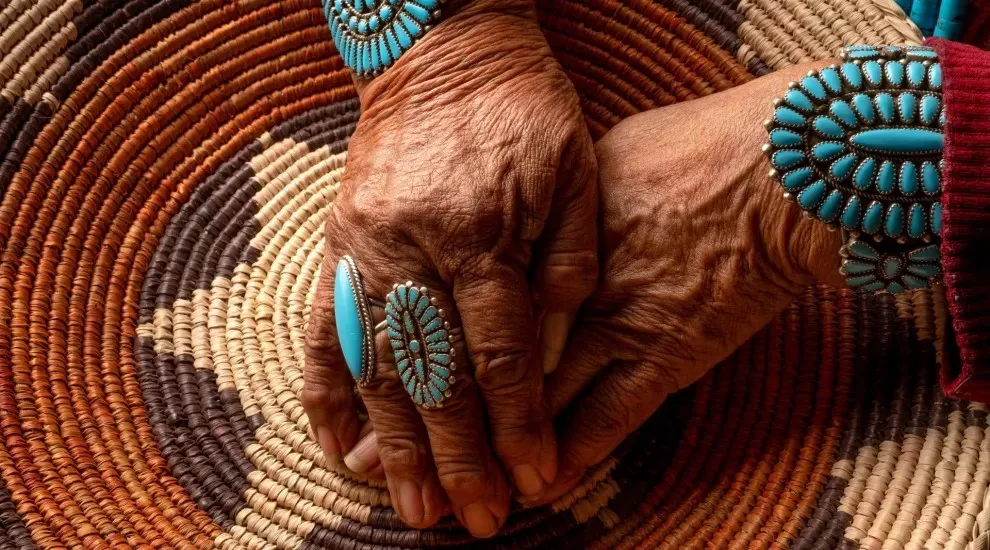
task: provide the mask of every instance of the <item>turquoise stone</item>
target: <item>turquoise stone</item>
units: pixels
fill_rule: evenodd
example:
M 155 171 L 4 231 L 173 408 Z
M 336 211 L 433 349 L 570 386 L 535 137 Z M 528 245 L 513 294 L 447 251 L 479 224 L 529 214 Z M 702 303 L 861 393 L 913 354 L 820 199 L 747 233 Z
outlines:
M 824 181 L 819 180 L 800 192 L 797 199 L 799 205 L 806 210 L 812 210 L 818 205 L 822 198 L 826 189 L 826 185 Z
M 812 154 L 815 159 L 822 162 L 828 161 L 842 153 L 846 150 L 845 146 L 841 143 L 835 142 L 822 142 L 814 146 Z
M 446 380 L 442 378 L 431 373 L 431 378 L 430 376 L 431 381 L 436 388 L 441 391 L 446 391 L 449 387 L 449 386 Z
M 393 24 L 392 30 L 395 34 L 401 49 L 400 51 L 404 51 L 411 47 L 412 39 L 406 31 L 402 27 L 402 25 L 397 24 Z
M 874 201 L 867 208 L 863 221 L 863 230 L 869 234 L 876 234 L 881 228 L 884 216 L 883 207 L 881 203 Z
M 827 223 L 833 222 L 840 215 L 844 196 L 839 190 L 833 190 L 825 199 L 818 211 L 818 217 Z
M 807 119 L 796 111 L 787 107 L 778 107 L 775 112 L 775 120 L 782 125 L 794 127 L 802 127 L 807 123 Z
M 793 89 L 788 91 L 784 98 L 787 103 L 796 109 L 806 112 L 812 111 L 814 107 L 809 97 L 801 91 L 796 89 Z
M 378 15 L 381 19 L 386 21 L 392 18 L 393 12 L 393 8 L 387 4 L 383 4 L 379 9 Z
M 888 152 L 914 154 L 938 152 L 943 149 L 943 134 L 937 131 L 921 128 L 883 128 L 860 132 L 851 136 L 850 141 L 853 145 L 875 152 Z
M 345 24 L 349 24 L 351 17 L 351 13 L 346 10 L 342 12 L 340 17 L 342 22 Z
M 427 352 L 436 352 L 445 353 L 450 352 L 451 348 L 448 341 L 442 341 L 441 342 L 431 343 L 427 345 Z
M 832 103 L 830 108 L 831 114 L 837 118 L 848 127 L 855 127 L 859 124 L 855 114 L 850 106 L 847 102 L 841 100 L 837 100 Z
M 858 276 L 847 278 L 847 284 L 853 287 L 860 287 L 863 285 L 876 282 L 876 277 L 871 274 L 867 275 Z
M 881 166 L 879 176 L 877 180 L 877 187 L 880 192 L 887 194 L 893 191 L 895 186 L 895 168 L 892 162 L 888 161 L 884 161 Z
M 435 306 L 429 306 L 419 317 L 419 322 L 424 325 L 428 323 L 434 319 L 438 317 L 439 313 Z
M 911 123 L 914 119 L 917 109 L 917 97 L 910 93 L 904 93 L 899 96 L 898 102 L 901 120 L 906 123 Z
M 925 215 L 924 208 L 919 204 L 912 204 L 909 215 L 908 234 L 913 238 L 921 238 L 924 234 L 927 228 L 927 219 Z
M 908 195 L 912 195 L 917 192 L 919 185 L 917 169 L 916 165 L 912 162 L 908 161 L 902 164 L 900 175 L 900 187 L 903 194 Z
M 430 10 L 436 9 L 439 5 L 438 0 L 416 0 L 416 3 Z
M 943 209 L 940 202 L 937 202 L 932 205 L 930 216 L 932 228 L 932 232 L 937 235 L 941 234 L 942 228 L 942 215 Z
M 846 275 L 861 275 L 875 272 L 875 266 L 871 263 L 861 262 L 853 260 L 848 260 L 843 265 Z
M 941 89 L 943 81 L 943 75 L 942 68 L 940 63 L 933 63 L 929 69 L 929 80 L 931 88 L 937 90 Z
M 931 195 L 938 193 L 940 191 L 941 185 L 939 172 L 934 163 L 930 162 L 925 162 L 922 169 L 923 175 L 923 188 L 925 193 Z
M 384 34 L 392 59 L 398 59 L 402 52 L 400 46 L 397 41 L 394 31 L 387 30 L 382 34 Z
M 854 175 L 854 184 L 859 190 L 867 190 L 871 185 L 876 173 L 876 161 L 872 158 L 866 158 L 857 169 Z
M 909 260 L 913 262 L 931 262 L 938 261 L 941 257 L 939 245 L 929 245 L 910 252 L 908 255 Z
M 912 263 L 907 267 L 907 271 L 912 274 L 923 278 L 930 279 L 938 275 L 939 271 L 939 268 L 937 264 L 924 264 L 926 263 L 918 264 Z
M 360 19 L 358 23 L 358 30 L 357 28 L 358 33 L 362 34 L 363 35 L 367 33 L 368 27 L 368 21 L 365 19 Z
M 911 56 L 916 57 L 921 57 L 931 59 L 937 58 L 937 52 L 933 48 L 926 46 L 909 46 L 905 49 Z
M 845 136 L 845 132 L 837 122 L 830 118 L 825 116 L 818 116 L 814 122 L 814 127 L 817 132 L 824 137 L 833 138 L 841 138 Z
M 780 171 L 791 167 L 803 161 L 805 158 L 804 154 L 800 151 L 792 150 L 784 150 L 774 153 L 771 159 L 771 164 Z
M 862 69 L 867 79 L 872 86 L 879 86 L 882 82 L 882 70 L 880 64 L 875 61 L 868 61 L 862 65 Z
M 894 119 L 895 109 L 893 97 L 887 93 L 881 93 L 876 96 L 875 101 L 878 110 L 883 121 L 887 123 L 893 122 Z
M 351 19 L 347 22 L 348 28 L 349 28 L 353 31 L 357 31 L 358 25 L 359 27 L 360 20 L 358 16 L 354 16 L 350 18 Z
M 926 280 L 918 278 L 908 274 L 903 274 L 900 279 L 911 289 L 918 289 L 927 288 L 928 284 Z
M 444 330 L 440 330 L 426 336 L 427 343 L 435 343 L 439 341 L 446 340 L 448 336 L 447 332 Z
M 436 317 L 431 321 L 423 327 L 423 330 L 428 333 L 440 329 L 443 325 L 443 319 Z
M 857 65 L 848 61 L 841 66 L 841 71 L 845 80 L 850 87 L 856 90 L 860 89 L 862 87 L 863 83 L 862 73 Z
M 875 57 L 879 54 L 879 51 L 876 47 L 868 45 L 855 45 L 847 48 L 849 57 L 855 59 L 863 59 Z
M 805 167 L 791 171 L 784 175 L 781 181 L 782 185 L 789 191 L 794 191 L 803 188 L 813 174 L 813 170 L 809 167 Z
M 903 82 L 904 74 L 904 66 L 901 62 L 891 61 L 886 63 L 885 68 L 885 72 L 889 83 L 895 86 L 899 86 Z
M 820 71 L 820 76 L 822 80 L 831 92 L 838 94 L 842 89 L 842 82 L 838 71 L 830 67 Z
M 375 43 L 369 43 L 368 48 L 371 52 L 371 64 L 372 70 L 377 71 L 382 68 L 382 61 Z
M 428 297 L 424 296 L 419 296 L 415 306 L 413 314 L 418 317 L 422 317 L 425 311 L 426 311 L 430 304 Z
M 439 403 L 444 397 L 442 393 L 438 388 L 431 384 L 428 388 L 429 393 L 434 402 Z
M 839 180 L 844 180 L 850 175 L 856 163 L 857 159 L 855 155 L 850 154 L 843 157 L 834 162 L 831 167 L 830 172 L 833 177 Z
M 422 32 L 423 28 L 417 24 L 415 20 L 406 13 L 399 13 L 398 18 L 411 37 L 418 37 Z
M 445 353 L 438 353 L 434 354 L 430 354 L 429 359 L 431 362 L 438 363 L 442 365 L 449 365 L 451 361 L 450 355 Z
M 380 27 L 380 18 L 376 15 L 372 15 L 368 20 L 368 27 L 373 31 L 377 31 Z
M 861 118 L 868 123 L 872 123 L 875 119 L 875 111 L 873 103 L 870 97 L 864 94 L 858 94 L 853 97 L 854 107 Z
M 824 100 L 826 97 L 826 90 L 819 79 L 811 76 L 808 76 L 802 79 L 801 84 L 802 88 L 813 97 L 820 100 Z
M 859 240 L 854 240 L 849 246 L 850 251 L 857 257 L 869 260 L 877 260 L 879 256 L 873 247 Z
M 860 198 L 854 195 L 848 201 L 843 211 L 841 221 L 843 228 L 850 231 L 858 229 L 860 224 L 862 213 L 862 202 Z
M 916 88 L 921 86 L 924 81 L 926 73 L 926 67 L 920 62 L 914 61 L 909 63 L 907 69 L 907 74 L 909 83 Z
M 896 282 L 891 282 L 887 287 L 887 291 L 893 294 L 897 294 L 898 293 L 903 292 L 904 288 L 903 286 Z
M 409 351 L 415 353 L 419 352 L 421 349 L 421 345 L 418 340 L 411 340 L 408 345 Z
M 416 4 L 408 1 L 404 6 L 405 11 L 417 21 L 420 23 L 425 24 L 430 21 L 431 15 L 427 10 Z
M 921 102 L 921 110 L 920 115 L 921 121 L 925 124 L 930 125 L 934 124 L 937 120 L 941 104 L 940 100 L 936 97 L 932 96 L 925 96 Z
M 885 228 L 885 232 L 890 236 L 895 238 L 901 235 L 904 230 L 904 213 L 903 208 L 900 204 L 896 203 L 890 206 L 887 213 Z
M 775 129 L 770 134 L 770 139 L 771 143 L 779 147 L 788 147 L 798 145 L 802 142 L 802 136 L 794 131 L 783 129 Z
M 376 44 L 376 48 L 379 55 L 384 66 L 390 66 L 394 60 L 391 54 L 391 52 L 386 42 L 385 34 L 381 34 L 377 36 Z
M 449 380 L 451 372 L 448 368 L 441 366 L 437 364 L 432 364 L 431 368 L 436 375 L 445 379 L 445 380 Z
M 356 296 L 349 266 L 343 258 L 338 264 L 335 275 L 334 286 L 334 310 L 336 329 L 339 343 L 344 359 L 349 371 L 355 379 L 361 379 L 363 361 L 365 334 L 358 307 L 358 300 L 365 298 Z
M 882 266 L 882 270 L 885 277 L 890 278 L 894 278 L 901 272 L 903 265 L 902 260 L 894 256 L 890 256 L 885 259 Z

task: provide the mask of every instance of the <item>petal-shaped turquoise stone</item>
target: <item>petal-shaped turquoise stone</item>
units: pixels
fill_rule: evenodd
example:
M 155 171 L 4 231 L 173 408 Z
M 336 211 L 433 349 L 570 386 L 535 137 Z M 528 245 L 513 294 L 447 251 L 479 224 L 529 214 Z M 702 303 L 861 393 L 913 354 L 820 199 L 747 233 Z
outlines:
M 426 325 L 434 319 L 438 317 L 439 312 L 435 306 L 429 306 L 419 318 L 419 323 L 422 325 Z
M 779 128 L 774 130 L 770 134 L 770 143 L 779 147 L 788 147 L 798 145 L 802 142 L 802 136 L 794 131 Z
M 382 69 L 382 60 L 379 54 L 377 47 L 377 41 L 373 42 L 370 42 L 368 48 L 371 52 L 371 66 L 372 70 L 377 71 Z
M 376 15 L 372 15 L 368 20 L 368 26 L 372 31 L 376 31 L 380 28 L 381 24 L 380 18 Z
M 399 305 L 402 308 L 408 308 L 409 303 L 408 298 L 408 292 L 409 288 L 404 285 L 400 285 L 396 290 L 395 294 Z
M 863 79 L 862 74 L 858 66 L 850 61 L 841 65 L 841 72 L 847 84 L 852 88 L 856 90 L 860 89 L 863 84 Z
M 904 287 L 899 284 L 900 283 L 895 282 L 891 282 L 887 287 L 887 291 L 892 294 L 896 294 L 904 291 Z
M 383 4 L 379 9 L 378 15 L 381 19 L 386 21 L 390 19 L 394 12 L 392 7 L 387 4 Z
M 885 228 L 885 232 L 890 236 L 895 238 L 901 235 L 904 230 L 904 213 L 903 208 L 900 204 L 896 203 L 890 206 L 887 213 Z
M 892 256 L 885 259 L 882 265 L 882 271 L 887 278 L 894 278 L 900 273 L 903 267 L 903 262 L 899 257 Z
M 430 396 L 438 404 L 444 397 L 441 391 L 435 386 L 431 384 L 428 388 Z
M 442 318 L 436 317 L 422 328 L 425 333 L 430 333 L 441 328 L 444 322 Z
M 840 158 L 832 164 L 830 172 L 833 177 L 839 180 L 844 180 L 850 175 L 857 161 L 857 156 L 851 154 Z
M 858 45 L 849 46 L 847 49 L 849 56 L 854 59 L 860 59 L 871 58 L 879 54 L 879 50 L 875 46 L 862 44 L 856 44 Z
M 813 174 L 813 170 L 809 167 L 806 167 L 794 170 L 787 173 L 782 177 L 781 183 L 788 191 L 795 191 L 804 187 Z
M 828 161 L 842 153 L 846 150 L 845 146 L 841 143 L 837 142 L 822 142 L 814 146 L 812 154 L 817 161 L 824 162 Z
M 379 34 L 376 41 L 376 49 L 384 67 L 390 66 L 394 60 L 392 56 L 389 48 L 386 43 L 385 34 Z
M 937 131 L 921 128 L 879 128 L 881 129 L 868 130 L 854 134 L 849 140 L 852 144 L 867 150 L 878 152 L 888 152 L 913 154 L 940 152 L 943 148 L 943 134 Z
M 900 188 L 903 194 L 908 195 L 912 195 L 917 192 L 919 185 L 917 169 L 916 165 L 912 162 L 908 161 L 902 164 L 900 174 Z
M 930 279 L 938 275 L 939 271 L 939 268 L 937 264 L 921 263 L 912 263 L 907 267 L 907 271 L 920 277 Z
M 923 123 L 928 125 L 932 125 L 937 121 L 941 104 L 940 100 L 936 97 L 932 96 L 925 96 L 921 102 L 920 118 Z
M 904 75 L 904 66 L 902 63 L 894 61 L 888 61 L 885 66 L 885 72 L 889 83 L 895 86 L 900 86 L 903 81 Z
M 914 289 L 919 289 L 928 287 L 927 280 L 921 279 L 911 275 L 907 274 L 902 274 L 901 279 L 909 288 Z
M 876 173 L 876 163 L 875 159 L 867 157 L 860 165 L 855 172 L 853 181 L 855 186 L 861 190 L 867 190 L 871 185 Z
M 863 221 L 863 230 L 867 233 L 872 235 L 880 231 L 884 217 L 883 205 L 876 201 L 870 203 L 866 210 Z
M 430 305 L 428 297 L 424 295 L 420 295 L 413 311 L 413 314 L 418 317 L 422 317 L 424 313 Z
M 923 175 L 923 188 L 925 193 L 931 195 L 938 193 L 941 188 L 941 178 L 938 170 L 934 163 L 930 162 L 925 162 L 922 169 Z
M 822 198 L 826 189 L 826 185 L 824 181 L 819 180 L 800 192 L 797 199 L 799 205 L 806 210 L 812 210 L 818 205 Z
M 416 0 L 416 4 L 417 3 L 430 10 L 436 9 L 439 4 L 438 0 Z
M 911 123 L 914 119 L 917 109 L 917 99 L 915 95 L 910 93 L 904 93 L 899 96 L 898 101 L 900 115 L 903 122 L 907 123 Z
M 817 77 L 808 76 L 802 79 L 801 84 L 802 88 L 813 97 L 820 100 L 824 100 L 826 97 L 826 91 L 822 83 Z
M 887 93 L 881 93 L 876 96 L 875 101 L 878 110 L 883 121 L 888 123 L 893 122 L 894 119 L 895 109 L 893 97 Z
M 921 86 L 925 79 L 926 69 L 922 62 L 914 61 L 908 64 L 907 73 L 909 83 L 916 88 Z
M 398 14 L 398 19 L 405 28 L 411 37 L 418 37 L 423 31 L 423 27 L 416 23 L 416 21 L 405 12 L 403 12 Z
M 796 111 L 787 107 L 778 107 L 775 112 L 774 119 L 780 124 L 793 127 L 802 127 L 806 125 L 807 119 Z
M 937 52 L 932 47 L 926 46 L 907 46 L 906 51 L 913 57 L 921 57 L 925 58 L 932 59 L 937 57 Z
M 782 150 L 773 154 L 771 161 L 772 165 L 779 170 L 783 170 L 792 167 L 801 162 L 805 159 L 803 152 L 796 150 Z
M 880 64 L 875 61 L 868 61 L 862 65 L 862 70 L 870 84 L 877 86 L 882 83 L 882 70 Z
M 941 257 L 939 245 L 929 245 L 910 252 L 908 255 L 909 260 L 913 262 L 931 262 L 938 261 Z
M 383 33 L 386 39 L 390 54 L 393 59 L 398 59 L 401 55 L 403 51 L 400 46 L 397 39 L 396 34 L 392 29 L 387 30 Z
M 854 288 L 860 287 L 864 285 L 876 282 L 876 277 L 871 274 L 869 275 L 856 276 L 847 278 L 847 284 Z
M 842 81 L 839 72 L 830 67 L 820 71 L 820 77 L 831 92 L 838 94 L 842 88 Z
M 927 219 L 923 206 L 919 204 L 912 204 L 909 214 L 908 233 L 912 238 L 921 238 L 924 234 L 927 228 Z
M 431 373 L 430 379 L 433 384 L 438 390 L 442 391 L 446 391 L 449 387 L 448 381 L 441 377 Z
M 363 361 L 363 345 L 365 337 L 364 330 L 358 308 L 358 300 L 364 297 L 357 297 L 352 286 L 353 282 L 349 266 L 345 260 L 341 260 L 338 264 L 335 275 L 334 286 L 334 310 L 336 329 L 339 343 L 344 359 L 349 371 L 355 379 L 360 379 Z
M 864 94 L 858 94 L 853 97 L 853 104 L 857 112 L 862 119 L 868 123 L 874 122 L 875 118 L 875 111 L 873 103 L 870 97 Z
M 368 27 L 368 21 L 365 19 L 360 19 L 358 23 L 358 27 L 357 29 L 358 33 L 363 35 L 367 33 Z
M 814 122 L 814 127 L 817 132 L 824 137 L 829 138 L 841 138 L 845 136 L 845 132 L 838 123 L 829 117 L 823 116 L 818 116 Z
M 937 202 L 932 205 L 931 210 L 930 217 L 932 228 L 932 232 L 937 235 L 941 234 L 942 228 L 942 216 L 943 208 L 940 202 Z
M 943 76 L 942 68 L 940 63 L 933 63 L 929 69 L 929 77 L 930 87 L 935 90 L 939 90 L 942 88 Z
M 409 35 L 404 29 L 402 25 L 397 23 L 392 25 L 392 29 L 395 34 L 402 52 L 411 47 L 412 39 Z
M 866 243 L 855 239 L 848 247 L 854 256 L 859 258 L 876 261 L 879 257 L 879 256 L 875 249 Z
M 830 109 L 832 115 L 837 118 L 848 127 L 852 128 L 858 126 L 859 124 L 857 117 L 848 103 L 842 100 L 837 100 L 832 102 Z
M 862 262 L 854 260 L 848 260 L 843 263 L 843 269 L 847 275 L 860 275 L 868 273 L 873 273 L 875 269 L 875 265 L 871 263 Z
M 869 293 L 870 292 L 875 292 L 884 289 L 884 283 L 880 281 L 877 281 L 872 283 L 861 286 L 860 289 L 861 291 Z
M 879 176 L 877 180 L 877 187 L 879 191 L 886 194 L 892 192 L 895 186 L 895 168 L 892 162 L 888 161 L 884 161 L 881 166 Z
M 814 107 L 809 97 L 801 91 L 796 89 L 792 89 L 787 92 L 784 98 L 787 103 L 796 109 L 806 112 L 812 111 Z
M 451 361 L 450 355 L 446 353 L 438 353 L 434 354 L 430 354 L 429 359 L 431 362 L 436 363 L 443 365 L 449 365 Z
M 445 379 L 449 380 L 450 375 L 450 371 L 448 368 L 441 366 L 437 364 L 433 364 L 431 367 L 434 373 L 439 376 Z
M 424 24 L 428 23 L 431 17 L 429 11 L 418 5 L 412 2 L 405 2 L 404 7 L 405 11 L 420 23 Z
M 862 214 L 862 202 L 860 198 L 854 195 L 848 201 L 842 213 L 841 222 L 844 229 L 852 231 L 859 228 Z
M 818 211 L 818 217 L 827 223 L 832 223 L 839 216 L 844 198 L 842 192 L 834 189 L 825 199 Z
M 439 330 L 426 336 L 426 340 L 428 344 L 435 343 L 439 341 L 447 340 L 448 334 L 446 330 Z

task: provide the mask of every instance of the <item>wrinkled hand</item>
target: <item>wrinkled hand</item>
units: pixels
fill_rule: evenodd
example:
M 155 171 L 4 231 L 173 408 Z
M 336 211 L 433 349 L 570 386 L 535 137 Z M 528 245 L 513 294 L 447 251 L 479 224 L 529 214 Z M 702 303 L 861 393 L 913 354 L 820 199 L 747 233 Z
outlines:
M 521 496 L 539 497 L 556 475 L 557 446 L 543 395 L 543 363 L 554 364 L 566 340 L 568 321 L 594 287 L 597 272 L 596 161 L 574 89 L 546 45 L 530 1 L 474 2 L 433 29 L 392 68 L 360 89 L 363 115 L 350 143 L 346 174 L 326 228 L 326 254 L 307 332 L 307 359 L 302 400 L 315 435 L 331 462 L 344 458 L 353 471 L 369 474 L 379 455 L 394 506 L 407 525 L 420 528 L 432 525 L 450 508 L 474 536 L 492 536 L 509 513 L 509 475 Z M 370 297 L 383 299 L 395 283 L 411 281 L 429 288 L 453 327 L 464 328 L 455 381 L 442 409 L 417 409 L 402 385 L 386 333 L 377 334 L 377 371 L 373 382 L 358 389 L 375 433 L 353 448 L 361 430 L 354 382 L 343 361 L 334 326 L 332 289 L 336 263 L 346 253 L 355 259 Z
M 695 382 L 770 321 L 816 278 L 837 286 L 844 283 L 838 274 L 841 237 L 816 221 L 802 217 L 800 208 L 786 201 L 779 186 L 767 176 L 771 167 L 760 150 L 768 135 L 761 124 L 790 80 L 798 80 L 810 67 L 804 66 L 778 73 L 724 93 L 635 116 L 619 124 L 597 144 L 603 224 L 601 236 L 604 262 L 600 285 L 581 312 L 559 367 L 547 380 L 547 396 L 555 412 L 570 404 L 559 429 L 560 469 L 557 481 L 543 500 L 554 499 L 579 480 L 588 467 L 598 463 L 658 408 L 668 395 Z

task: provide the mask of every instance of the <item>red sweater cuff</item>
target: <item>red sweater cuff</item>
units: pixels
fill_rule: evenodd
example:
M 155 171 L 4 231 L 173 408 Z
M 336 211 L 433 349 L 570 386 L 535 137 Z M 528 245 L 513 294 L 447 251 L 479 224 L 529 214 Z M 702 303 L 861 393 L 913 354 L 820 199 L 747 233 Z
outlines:
M 945 167 L 942 201 L 944 207 L 942 249 L 946 291 L 953 332 L 958 353 L 945 353 L 940 374 L 944 392 L 951 397 L 990 402 L 990 53 L 977 48 L 934 38 L 928 43 L 939 51 L 944 75 L 944 98 L 947 118 L 944 155 Z

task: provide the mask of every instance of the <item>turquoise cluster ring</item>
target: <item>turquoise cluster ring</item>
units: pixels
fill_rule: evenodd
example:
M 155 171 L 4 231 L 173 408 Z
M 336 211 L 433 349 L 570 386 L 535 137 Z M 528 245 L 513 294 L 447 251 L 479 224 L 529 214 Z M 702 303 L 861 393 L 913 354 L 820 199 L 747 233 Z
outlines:
M 865 291 L 895 292 L 929 287 L 941 278 L 939 243 L 942 226 L 942 193 L 945 111 L 942 93 L 942 69 L 935 49 L 917 46 L 897 47 L 852 46 L 843 50 L 842 63 L 809 73 L 799 81 L 791 83 L 785 95 L 775 102 L 773 116 L 765 124 L 770 139 L 764 148 L 772 167 L 770 176 L 779 182 L 785 197 L 804 210 L 805 214 L 844 232 L 848 237 L 841 251 L 843 258 L 842 272 L 850 286 Z
M 334 312 L 338 341 L 348 369 L 358 384 L 364 386 L 371 382 L 375 374 L 376 354 L 374 341 L 375 334 L 384 327 L 375 325 L 372 318 L 370 306 L 372 302 L 366 294 L 363 279 L 352 257 L 344 255 L 337 264 L 334 283 Z
M 416 405 L 426 409 L 440 408 L 451 393 L 451 388 L 455 381 L 455 342 L 460 334 L 459 329 L 452 329 L 444 310 L 440 308 L 435 297 L 431 297 L 428 287 L 415 285 L 410 281 L 403 284 L 396 284 L 385 299 L 386 329 L 402 384 Z
M 347 67 L 360 77 L 374 77 L 392 65 L 439 20 L 441 0 L 323 0 L 324 13 L 327 19 L 331 36 Z

